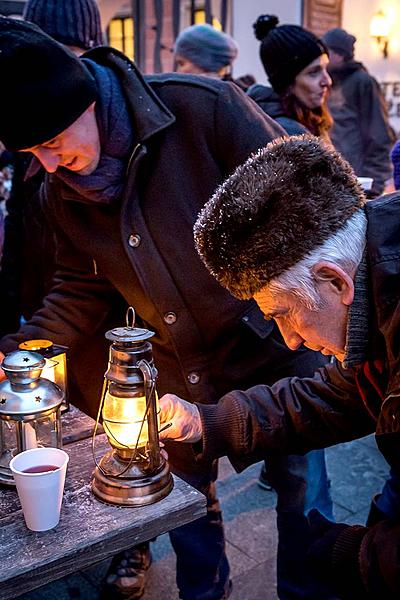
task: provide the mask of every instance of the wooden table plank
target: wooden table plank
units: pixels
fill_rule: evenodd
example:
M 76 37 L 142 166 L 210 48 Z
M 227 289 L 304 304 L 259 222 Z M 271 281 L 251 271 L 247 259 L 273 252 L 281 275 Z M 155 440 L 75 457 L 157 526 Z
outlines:
M 92 435 L 95 422 L 92 418 L 81 411 L 76 406 L 70 405 L 70 410 L 61 416 L 62 422 L 63 444 L 66 445 L 70 443 L 91 437 Z M 102 425 L 99 425 L 98 429 L 98 433 L 103 433 Z
M 11 489 L 0 489 L 0 600 L 6 600 L 17 597 L 23 593 L 91 565 L 136 544 L 153 538 L 160 534 L 197 519 L 206 513 L 206 501 L 203 495 L 179 478 L 174 477 L 174 488 L 168 496 L 155 504 L 138 508 L 112 506 L 101 502 L 93 496 L 90 486 L 90 477 L 94 467 L 90 449 L 91 439 L 86 439 L 65 446 L 70 457 L 60 523 L 55 529 L 45 532 L 31 532 L 25 526 L 21 509 L 16 508 L 16 491 Z M 109 446 L 105 434 L 97 437 L 96 456 L 101 456 Z

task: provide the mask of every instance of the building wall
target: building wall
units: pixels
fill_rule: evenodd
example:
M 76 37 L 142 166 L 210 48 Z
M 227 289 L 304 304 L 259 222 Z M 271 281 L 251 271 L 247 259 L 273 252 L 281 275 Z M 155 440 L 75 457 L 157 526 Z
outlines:
M 302 0 L 270 0 L 267 2 L 264 0 L 232 0 L 232 35 L 239 45 L 239 55 L 234 64 L 233 68 L 233 72 L 236 77 L 249 73 L 253 75 L 258 82 L 266 82 L 266 76 L 259 57 L 259 43 L 254 36 L 252 25 L 260 14 L 273 14 L 277 15 L 281 23 L 301 24 L 302 12 Z

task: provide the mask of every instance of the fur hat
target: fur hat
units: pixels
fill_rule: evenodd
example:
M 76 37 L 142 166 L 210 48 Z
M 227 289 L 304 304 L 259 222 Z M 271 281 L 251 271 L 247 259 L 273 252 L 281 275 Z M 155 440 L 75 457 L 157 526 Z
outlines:
M 271 85 L 278 94 L 284 92 L 294 81 L 297 75 L 314 60 L 323 54 L 328 52 L 323 42 L 311 32 L 298 25 L 287 24 L 278 26 L 279 20 L 275 15 L 261 15 L 253 25 L 256 38 L 261 41 L 260 50 L 260 57 Z
M 23 16 L 24 19 L 37 25 L 45 32 L 59 42 L 66 45 L 73 46 L 86 50 L 103 44 L 100 15 L 98 7 L 95 0 L 28 0 L 25 6 Z
M 354 56 L 354 45 L 356 41 L 356 37 L 348 33 L 342 28 L 333 28 L 325 33 L 322 37 L 322 39 L 328 48 L 334 51 L 343 56 L 348 60 L 352 59 Z
M 201 258 L 214 277 L 235 296 L 241 299 L 248 299 L 272 280 L 297 263 L 341 228 L 352 215 L 364 205 L 365 197 L 349 164 L 328 145 L 312 135 L 302 135 L 273 141 L 253 155 L 230 176 L 203 208 L 194 226 L 195 243 Z
M 66 129 L 95 101 L 97 93 L 94 79 L 85 66 L 73 53 L 50 37 L 35 25 L 24 21 L 0 17 L 0 70 L 5 84 L 0 95 L 0 139 L 8 149 L 16 151 L 33 147 L 50 140 Z
M 174 53 L 184 57 L 199 67 L 207 72 L 217 72 L 224 67 L 230 65 L 236 57 L 238 53 L 238 46 L 232 37 L 216 29 L 208 24 L 198 24 L 189 27 L 183 30 L 176 39 Z

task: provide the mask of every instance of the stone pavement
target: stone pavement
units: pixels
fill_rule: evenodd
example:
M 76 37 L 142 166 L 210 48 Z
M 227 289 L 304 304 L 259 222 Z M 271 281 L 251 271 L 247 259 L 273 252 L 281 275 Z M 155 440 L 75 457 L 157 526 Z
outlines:
M 227 553 L 230 561 L 233 584 L 232 600 L 276 600 L 275 565 L 276 553 L 275 494 L 261 489 L 256 485 L 261 464 L 253 465 L 239 475 L 235 473 L 227 460 L 223 459 L 220 466 L 219 491 L 225 521 L 227 544 Z M 328 472 L 332 482 L 332 492 L 336 520 L 351 523 L 364 523 L 372 495 L 380 490 L 387 474 L 388 467 L 376 447 L 373 435 L 359 440 L 327 449 Z M 98 600 L 102 578 L 108 566 L 109 560 L 89 569 L 20 596 L 21 600 L 69 600 L 73 599 Z M 175 558 L 167 535 L 162 535 L 152 544 L 153 564 L 149 571 L 146 591 L 142 600 L 178 600 L 178 595 L 175 583 Z

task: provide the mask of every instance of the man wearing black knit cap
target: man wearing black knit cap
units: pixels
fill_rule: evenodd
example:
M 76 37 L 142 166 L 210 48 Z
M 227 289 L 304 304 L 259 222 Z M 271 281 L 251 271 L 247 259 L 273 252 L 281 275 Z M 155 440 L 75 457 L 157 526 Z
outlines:
M 257 149 L 284 132 L 234 86 L 217 80 L 167 74 L 144 79 L 127 57 L 110 48 L 96 48 L 79 60 L 31 24 L 2 18 L 0 22 L 0 72 L 7 76 L 7 90 L 0 97 L 0 138 L 10 149 L 33 153 L 48 172 L 42 190 L 43 207 L 54 226 L 57 243 L 57 269 L 53 286 L 42 307 L 18 333 L 2 339 L 0 349 L 10 351 L 20 340 L 45 337 L 76 350 L 83 339 L 104 327 L 105 321 L 121 299 L 135 307 L 138 314 L 155 333 L 153 348 L 158 371 L 158 393 L 172 391 L 198 401 L 213 402 L 226 391 L 263 381 L 271 383 L 281 376 L 298 373 L 312 373 L 324 360 L 308 351 L 288 352 L 274 326 L 264 321 L 256 303 L 235 300 L 210 276 L 194 250 L 192 225 L 206 200 L 227 175 Z M 172 469 L 208 496 L 208 516 L 170 533 L 177 556 L 177 581 L 181 597 L 188 600 L 223 599 L 230 594 L 229 567 L 225 553 L 222 518 L 215 492 L 216 463 L 197 465 L 191 451 L 172 443 L 167 448 Z M 90 369 L 102 380 L 104 365 L 90 364 Z
M 295 136 L 268 144 L 234 172 L 204 207 L 194 228 L 196 244 L 201 258 L 215 278 L 237 298 L 255 298 L 266 318 L 276 322 L 288 347 L 295 351 L 302 345 L 338 359 L 322 368 L 311 378 L 286 378 L 270 386 L 256 386 L 244 391 L 230 392 L 212 406 L 188 403 L 170 394 L 160 399 L 161 421 L 173 424 L 161 434 L 166 439 L 191 442 L 199 462 L 227 455 L 238 472 L 269 453 L 273 455 L 285 448 L 287 452 L 305 452 L 361 437 L 375 431 L 378 447 L 392 468 L 392 476 L 375 500 L 368 527 L 332 523 L 313 510 L 303 537 L 309 542 L 308 559 L 315 570 L 315 577 L 329 583 L 333 593 L 344 599 L 400 598 L 400 351 L 398 342 L 400 327 L 400 246 L 399 241 L 400 193 L 388 195 L 367 203 L 351 167 L 329 146 L 311 136 Z
M 331 132 L 332 141 L 335 147 L 350 163 L 358 176 L 373 178 L 373 185 L 369 196 L 374 197 L 382 193 L 386 183 L 392 176 L 390 150 L 395 140 L 389 125 L 387 107 L 378 83 L 367 70 L 364 65 L 354 59 L 354 45 L 357 38 L 341 28 L 333 28 L 321 36 L 329 51 L 329 72 L 333 83 L 328 103 L 334 122 Z

